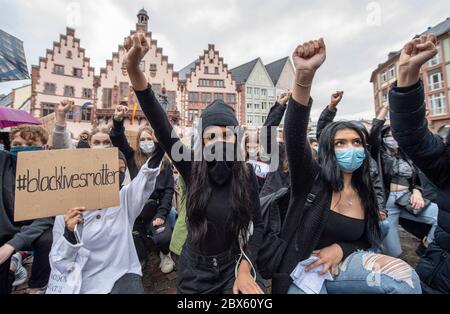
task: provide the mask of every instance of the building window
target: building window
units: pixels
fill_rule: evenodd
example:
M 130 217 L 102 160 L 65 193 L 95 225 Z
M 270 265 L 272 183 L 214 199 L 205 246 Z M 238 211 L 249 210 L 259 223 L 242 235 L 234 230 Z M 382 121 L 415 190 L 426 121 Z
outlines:
M 388 80 L 390 80 L 396 77 L 396 70 L 395 65 L 391 65 L 388 70 Z
M 219 74 L 219 67 L 215 67 L 215 74 Z
M 60 65 L 54 65 L 53 73 L 54 72 L 56 74 L 64 75 L 64 66 Z
M 150 73 L 151 77 L 155 77 L 157 72 L 157 65 L 155 64 L 150 64 Z
M 199 86 L 206 87 L 209 85 L 208 82 L 209 84 L 208 80 L 202 79 L 200 79 L 199 82 Z
M 214 80 L 214 87 L 224 87 L 224 81 L 222 80 Z
M 254 92 L 255 96 L 259 96 L 260 94 L 260 89 L 258 88 L 254 88 Z
M 44 86 L 44 93 L 47 94 L 54 94 L 52 95 L 56 94 L 56 85 L 52 83 L 45 83 Z
M 431 67 L 432 67 L 441 63 L 440 53 L 441 53 L 440 45 L 439 42 L 436 46 L 438 53 L 428 62 L 428 66 Z
M 386 89 L 382 91 L 382 103 L 386 103 L 388 100 L 388 90 Z
M 258 103 L 256 103 L 255 106 L 255 110 L 260 110 L 261 109 L 261 105 Z
M 64 89 L 64 97 L 74 97 L 74 87 L 72 86 L 65 86 Z
M 91 99 L 92 97 L 92 89 L 88 89 L 84 88 L 83 91 L 83 98 L 86 98 Z
M 442 88 L 444 83 L 442 73 L 441 71 L 439 71 L 429 74 L 429 86 L 430 90 L 434 90 Z
M 236 95 L 234 94 L 227 94 L 227 100 L 226 98 L 227 103 L 235 103 L 236 101 Z
M 120 101 L 128 101 L 129 93 L 129 84 L 125 82 L 121 82 L 119 88 L 119 95 Z
M 215 93 L 214 95 L 214 99 L 217 100 L 222 100 L 224 99 L 223 94 L 219 93 Z
M 247 108 L 248 110 L 252 110 L 252 103 L 247 103 Z
M 189 110 L 188 113 L 188 120 L 191 124 L 192 123 L 196 120 L 197 120 L 197 119 L 199 115 L 198 110 Z
M 209 69 L 207 65 L 204 70 L 204 74 L 209 74 Z
M 67 51 L 66 57 L 69 59 L 72 59 L 72 51 L 68 50 L 70 51 Z
M 266 102 L 262 102 L 262 110 L 267 110 L 267 103 Z
M 261 89 L 261 96 L 262 96 L 266 97 L 267 95 L 267 90 L 265 89 Z
M 91 108 L 84 108 L 86 109 L 82 109 L 81 116 L 81 120 L 84 121 L 90 121 L 91 119 Z
M 108 109 L 112 107 L 112 89 L 110 88 L 104 88 L 103 91 L 102 101 L 103 107 L 104 109 Z
M 206 103 L 210 103 L 211 101 L 211 93 L 202 93 L 202 102 Z
M 275 95 L 274 90 L 268 90 L 268 96 L 270 97 L 274 97 Z
M 383 73 L 382 72 L 380 76 L 381 82 L 381 83 L 385 83 L 387 80 L 387 74 L 388 73 L 384 72 Z
M 55 104 L 49 103 L 42 103 L 41 106 L 42 113 L 42 117 L 44 117 L 53 113 L 54 112 Z
M 266 117 L 264 116 L 263 116 L 261 117 L 262 121 L 263 125 L 266 121 Z
M 251 87 L 247 87 L 247 93 L 248 95 L 252 95 L 252 88 Z
M 440 94 L 435 94 L 430 96 L 430 107 L 431 115 L 441 115 L 446 114 L 446 107 L 445 105 L 446 101 L 444 93 L 438 93 Z
M 73 76 L 80 78 L 82 77 L 82 69 L 74 68 L 73 71 Z
M 188 96 L 188 100 L 192 102 L 198 102 L 199 100 L 199 93 L 195 92 L 189 92 Z

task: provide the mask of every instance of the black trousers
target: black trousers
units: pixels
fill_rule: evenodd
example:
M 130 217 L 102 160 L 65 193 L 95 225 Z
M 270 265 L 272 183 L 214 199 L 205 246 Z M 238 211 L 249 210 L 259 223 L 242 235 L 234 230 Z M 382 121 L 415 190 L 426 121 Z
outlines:
M 177 294 L 233 294 L 233 287 L 235 280 L 235 268 L 240 256 L 240 252 L 235 250 L 228 251 L 215 256 L 205 256 L 197 253 L 192 249 L 190 245 L 186 243 L 181 254 L 179 262 L 179 266 L 177 274 Z M 264 282 L 261 276 L 257 273 L 257 283 L 264 292 Z
M 135 224 L 135 230 L 140 232 L 144 232 L 152 241 L 155 245 L 158 251 L 164 254 L 168 254 L 170 251 L 170 243 L 172 235 L 172 229 L 166 217 L 163 225 L 156 227 L 153 226 L 153 221 L 157 212 L 159 204 L 156 200 L 149 200 L 146 204 L 141 214 L 138 218 Z
M 5 295 L 10 294 L 12 289 L 12 285 L 14 281 L 14 273 L 10 272 L 10 264 L 11 258 L 7 259 L 4 263 L 0 265 L 0 295 Z M 1 247 L 4 244 L 0 244 Z
M 27 249 L 34 251 L 34 257 L 31 270 L 31 275 L 29 279 L 28 284 L 29 288 L 41 288 L 45 287 L 48 283 L 51 270 L 49 259 L 49 256 L 51 249 L 53 239 L 52 228 L 50 228 L 42 234 L 38 239 L 33 242 L 32 247 Z
M 52 228 L 47 229 L 41 236 L 32 243 L 31 247 L 25 248 L 23 249 L 35 252 L 31 270 L 31 275 L 28 282 L 29 288 L 44 288 L 48 283 L 51 269 L 50 267 L 49 256 L 52 244 L 53 237 L 52 236 Z M 12 289 L 12 284 L 14 281 L 14 273 L 9 272 L 10 266 L 10 259 L 1 265 L 0 266 L 0 294 L 10 294 Z

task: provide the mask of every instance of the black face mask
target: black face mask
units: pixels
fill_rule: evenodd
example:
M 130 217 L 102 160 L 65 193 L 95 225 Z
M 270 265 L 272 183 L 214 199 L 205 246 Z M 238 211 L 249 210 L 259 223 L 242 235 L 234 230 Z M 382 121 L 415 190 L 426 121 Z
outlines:
M 121 190 L 123 187 L 123 182 L 124 184 L 126 174 L 123 172 L 119 171 L 119 186 Z
M 209 174 L 210 179 L 218 185 L 222 185 L 226 183 L 229 179 L 232 173 L 232 169 L 233 167 L 236 154 L 235 144 L 233 143 L 220 142 L 215 144 L 209 149 L 206 150 L 214 154 L 216 153 L 216 148 L 222 149 L 223 153 L 223 161 L 219 161 L 215 160 L 207 162 L 208 166 Z M 220 156 L 220 154 L 217 155 Z

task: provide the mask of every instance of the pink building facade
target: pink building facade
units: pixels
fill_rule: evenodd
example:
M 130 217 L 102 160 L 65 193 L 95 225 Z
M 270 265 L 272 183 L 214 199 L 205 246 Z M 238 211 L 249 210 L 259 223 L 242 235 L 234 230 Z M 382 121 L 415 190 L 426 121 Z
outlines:
M 86 52 L 80 45 L 80 40 L 75 37 L 75 29 L 67 28 L 65 35 L 60 35 L 59 41 L 54 43 L 52 49 L 48 49 L 45 56 L 40 58 L 39 65 L 32 67 L 32 86 L 31 113 L 37 117 L 42 117 L 52 113 L 55 109 L 56 105 L 64 99 L 68 99 L 73 101 L 75 105 L 74 111 L 69 118 L 79 122 L 83 121 L 92 122 L 91 108 L 95 101 L 96 97 L 94 68 L 90 66 L 90 59 L 86 56 Z
M 237 96 L 237 86 L 227 65 L 219 54 L 219 53 L 211 43 L 199 58 L 178 72 L 179 74 L 181 95 L 182 117 L 183 125 L 189 127 L 195 125 L 203 110 L 212 102 L 217 99 L 222 99 L 234 108 L 238 116 L 238 120 L 241 122 L 243 118 L 238 107 Z

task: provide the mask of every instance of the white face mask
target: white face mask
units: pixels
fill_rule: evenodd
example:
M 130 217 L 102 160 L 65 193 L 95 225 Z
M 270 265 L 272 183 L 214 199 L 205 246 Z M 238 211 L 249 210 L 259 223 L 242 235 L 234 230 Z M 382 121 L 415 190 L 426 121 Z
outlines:
M 258 150 L 255 148 L 249 148 L 248 151 L 249 156 L 251 159 L 255 159 L 258 155 Z
M 0 151 L 4 151 L 5 149 L 5 148 L 4 144 L 0 144 Z
M 145 154 L 149 155 L 153 153 L 155 149 L 155 145 L 154 141 L 143 141 L 141 142 L 140 143 L 140 147 L 141 149 L 144 153 Z

